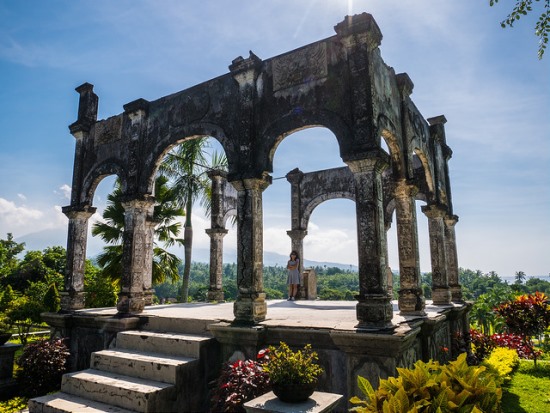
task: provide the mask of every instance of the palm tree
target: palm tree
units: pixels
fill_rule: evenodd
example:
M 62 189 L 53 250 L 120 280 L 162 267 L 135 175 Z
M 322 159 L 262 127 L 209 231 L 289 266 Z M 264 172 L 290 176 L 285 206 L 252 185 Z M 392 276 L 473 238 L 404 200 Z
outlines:
M 197 138 L 182 143 L 170 151 L 165 157 L 159 169 L 159 173 L 170 178 L 173 182 L 172 189 L 176 192 L 179 206 L 185 209 L 185 217 L 183 245 L 184 249 L 184 269 L 181 296 L 182 303 L 188 301 L 189 282 L 191 265 L 193 233 L 192 222 L 192 211 L 194 203 L 198 200 L 208 216 L 210 211 L 210 181 L 205 172 L 212 168 L 225 168 L 227 164 L 225 156 L 215 152 L 212 156 L 210 168 L 207 164 L 208 163 L 205 149 L 209 147 L 208 138 Z
M 97 257 L 97 261 L 104 275 L 114 281 L 120 281 L 122 273 L 122 242 L 124 230 L 124 208 L 122 204 L 122 189 L 117 179 L 113 192 L 107 196 L 107 206 L 103 213 L 104 222 L 96 222 L 92 228 L 92 236 L 98 236 L 109 245 L 105 246 L 102 253 Z M 155 183 L 155 197 L 157 204 L 154 208 L 153 218 L 157 223 L 155 230 L 155 239 L 161 242 L 163 246 L 167 248 L 175 244 L 182 244 L 182 240 L 178 236 L 182 225 L 174 219 L 184 216 L 184 212 L 178 205 L 176 201 L 176 194 L 173 188 L 168 187 L 168 179 L 163 176 L 157 176 Z M 153 250 L 153 261 L 152 280 L 154 284 L 161 283 L 167 278 L 174 282 L 179 280 L 178 266 L 181 262 L 177 257 L 155 242 Z
M 515 284 L 522 285 L 526 278 L 526 274 L 522 271 L 517 271 L 515 274 Z

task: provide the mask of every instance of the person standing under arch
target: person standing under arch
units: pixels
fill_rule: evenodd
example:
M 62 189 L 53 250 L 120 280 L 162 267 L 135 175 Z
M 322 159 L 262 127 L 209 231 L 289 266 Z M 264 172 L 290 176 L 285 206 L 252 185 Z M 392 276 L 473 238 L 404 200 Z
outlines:
M 288 272 L 287 283 L 289 291 L 287 301 L 294 301 L 298 292 L 298 288 L 300 283 L 300 275 L 299 271 L 300 265 L 300 259 L 296 251 L 292 251 L 290 254 L 290 258 L 287 263 L 287 268 Z

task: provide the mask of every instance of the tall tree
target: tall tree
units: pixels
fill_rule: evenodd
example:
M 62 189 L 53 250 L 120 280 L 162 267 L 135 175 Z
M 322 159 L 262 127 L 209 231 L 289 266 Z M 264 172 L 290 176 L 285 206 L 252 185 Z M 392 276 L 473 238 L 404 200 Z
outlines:
M 510 27 L 523 16 L 525 16 L 532 11 L 534 2 L 543 3 L 543 9 L 535 26 L 535 34 L 539 39 L 539 43 L 538 56 L 540 60 L 543 57 L 548 41 L 550 29 L 550 0 L 516 0 L 516 3 L 512 11 L 507 17 L 507 18 L 500 23 L 502 28 Z M 500 0 L 490 0 L 490 6 L 495 5 Z
M 161 283 L 167 278 L 176 281 L 180 278 L 177 269 L 180 261 L 176 256 L 165 249 L 175 244 L 181 244 L 182 240 L 178 236 L 181 229 L 181 224 L 176 219 L 184 216 L 184 212 L 177 204 L 175 191 L 168 184 L 168 179 L 163 176 L 157 176 L 155 184 L 155 197 L 157 204 L 154 209 L 153 219 L 158 223 L 155 229 L 155 237 L 162 245 L 155 242 L 153 250 L 153 264 L 152 279 L 153 283 Z M 102 269 L 103 274 L 112 280 L 120 280 L 122 273 L 122 244 L 124 229 L 124 208 L 122 204 L 123 193 L 119 182 L 117 179 L 113 192 L 107 196 L 107 206 L 103 213 L 104 222 L 95 223 L 92 228 L 92 236 L 98 236 L 109 245 L 105 246 L 102 253 L 97 257 L 97 262 Z
M 209 215 L 210 208 L 210 181 L 205 172 L 212 168 L 224 168 L 227 164 L 225 156 L 214 153 L 209 166 L 207 158 L 208 138 L 196 138 L 182 143 L 171 150 L 166 156 L 159 169 L 160 173 L 170 178 L 173 183 L 172 187 L 177 194 L 180 207 L 185 208 L 185 218 L 183 243 L 184 249 L 184 269 L 181 296 L 182 302 L 188 302 L 190 272 L 191 268 L 193 235 L 192 220 L 193 205 L 198 200 Z
M 25 243 L 18 243 L 14 241 L 12 233 L 7 233 L 7 239 L 0 239 L 0 280 L 7 275 L 17 266 L 18 262 L 17 255 L 22 252 L 25 248 Z

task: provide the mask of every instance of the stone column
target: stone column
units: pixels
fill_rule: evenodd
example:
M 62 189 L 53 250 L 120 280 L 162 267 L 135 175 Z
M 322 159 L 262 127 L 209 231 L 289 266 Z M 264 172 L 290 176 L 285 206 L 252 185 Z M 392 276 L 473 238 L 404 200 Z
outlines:
M 448 282 L 447 265 L 447 260 L 445 248 L 445 236 L 444 219 L 446 212 L 443 207 L 436 205 L 427 205 L 422 207 L 422 210 L 428 218 L 430 245 L 432 272 L 432 299 L 434 305 L 446 305 L 451 303 L 451 295 Z
M 385 253 L 386 261 L 385 265 L 386 269 L 386 278 L 387 292 L 393 301 L 393 273 L 389 264 L 389 259 L 388 244 L 386 241 L 386 249 Z M 386 214 L 384 221 L 384 226 L 386 237 L 387 241 L 387 234 L 391 227 L 392 223 L 391 216 L 389 218 Z
M 445 224 L 445 245 L 447 261 L 447 268 L 448 280 L 451 293 L 451 299 L 455 302 L 463 302 L 461 284 L 460 286 L 459 279 L 458 260 L 456 242 L 455 225 L 458 221 L 458 216 L 455 215 L 451 216 L 446 216 L 444 220 Z
M 122 203 L 125 210 L 125 226 L 123 238 L 122 279 L 117 307 L 119 314 L 129 314 L 142 312 L 146 301 L 146 292 L 143 288 L 151 283 L 150 279 L 152 275 L 150 270 L 152 263 L 147 262 L 152 256 L 148 249 L 153 249 L 149 223 L 152 219 L 154 207 L 154 197 L 145 195 L 143 199 L 133 199 Z
M 414 197 L 417 191 L 416 187 L 408 185 L 403 181 L 397 184 L 394 193 L 395 197 L 397 229 L 400 274 L 399 307 L 401 313 L 408 314 L 415 314 L 424 315 L 425 301 L 422 290 L 421 283 L 421 276 L 419 260 L 419 250 L 415 201 Z
M 69 219 L 67 245 L 67 260 L 64 281 L 65 289 L 60 293 L 61 297 L 61 309 L 64 311 L 70 311 L 85 308 L 84 277 L 86 254 L 88 223 L 89 218 L 95 213 L 96 208 L 89 206 L 85 206 L 82 208 L 67 206 L 62 209 L 63 212 Z
M 307 234 L 307 230 L 297 229 L 293 230 L 287 231 L 287 235 L 291 238 L 291 250 L 297 252 L 300 258 L 298 271 L 300 275 L 300 284 L 297 298 L 306 298 L 306 289 L 303 277 L 304 268 L 303 259 L 303 239 Z
M 292 229 L 294 230 L 287 231 L 287 235 L 291 238 L 291 250 L 297 252 L 300 259 L 300 265 L 298 269 L 300 274 L 303 272 L 303 240 L 307 234 L 307 230 L 299 229 Z
M 382 181 L 382 172 L 387 166 L 387 162 L 376 155 L 372 158 L 350 161 L 346 162 L 354 175 L 356 195 L 357 230 L 358 244 L 359 284 L 360 291 L 358 297 L 357 311 L 358 327 L 369 329 L 391 328 L 393 313 L 391 298 L 387 290 L 386 257 L 387 243 L 384 225 Z
M 151 219 L 146 219 L 145 224 L 145 231 L 144 252 L 146 255 L 144 258 L 143 282 L 144 300 L 144 304 L 145 306 L 153 304 L 153 294 L 152 277 L 153 269 L 154 247 L 155 226 L 159 223 Z
M 209 229 L 205 229 L 210 238 L 210 284 L 207 296 L 208 300 L 220 302 L 224 301 L 224 297 L 222 281 L 223 263 L 223 238 L 228 232 L 228 230 L 223 228 L 213 228 Z
M 237 242 L 238 246 L 237 257 L 237 278 L 238 296 L 234 306 L 235 324 L 255 324 L 266 319 L 267 308 L 263 286 L 263 216 L 262 193 L 269 184 L 268 178 L 249 178 L 230 182 L 237 189 Z

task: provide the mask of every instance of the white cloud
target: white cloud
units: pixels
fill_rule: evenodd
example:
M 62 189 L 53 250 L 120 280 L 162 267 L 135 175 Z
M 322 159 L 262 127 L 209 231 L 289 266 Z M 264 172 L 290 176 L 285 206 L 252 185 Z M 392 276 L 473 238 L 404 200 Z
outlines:
M 18 206 L 13 202 L 0 197 L 0 226 L 3 228 L 2 233 L 12 232 L 13 233 L 18 232 L 22 229 L 27 228 L 32 228 L 33 223 L 40 222 L 43 216 L 43 212 L 37 209 L 26 207 L 28 206 Z
M 17 195 L 19 199 L 20 198 L 22 201 L 26 201 L 27 199 L 25 195 L 23 194 L 18 193 Z
M 63 184 L 59 189 L 64 198 L 69 199 L 70 199 L 71 193 L 71 186 L 67 185 L 68 184 Z M 58 192 L 56 191 L 55 193 L 57 194 Z

